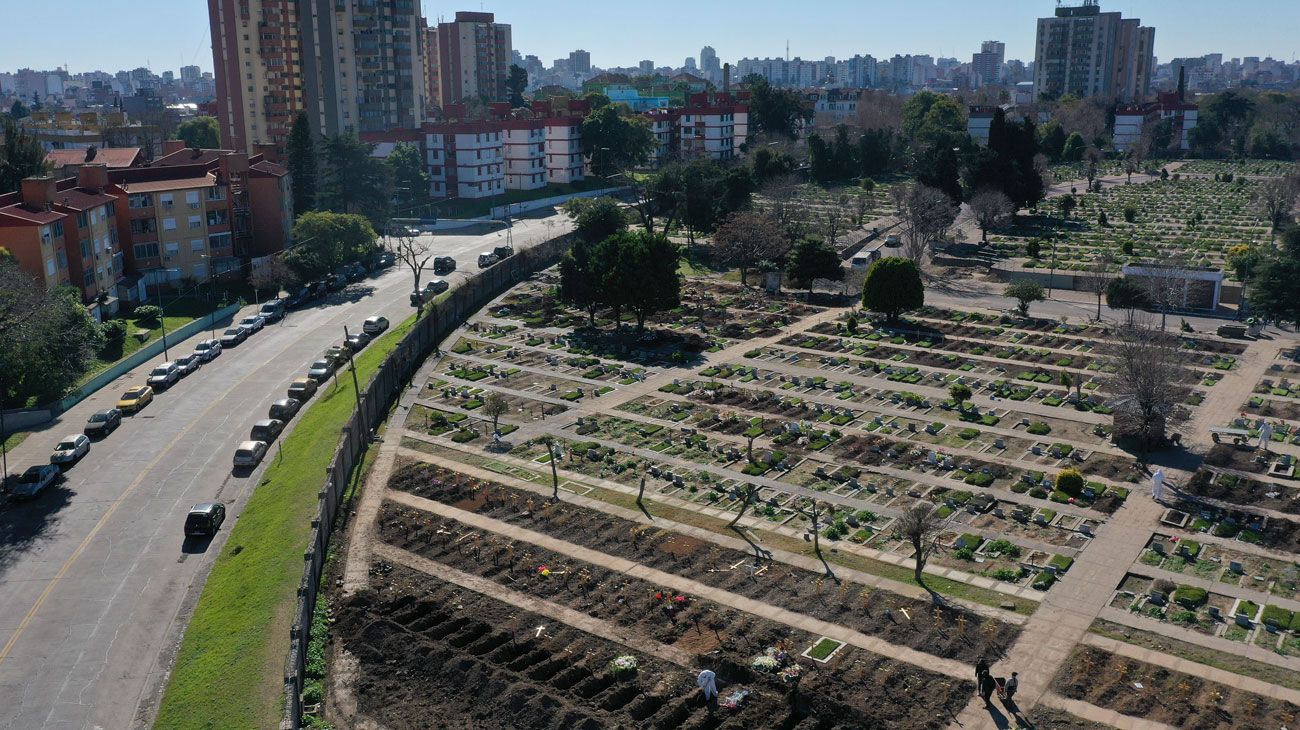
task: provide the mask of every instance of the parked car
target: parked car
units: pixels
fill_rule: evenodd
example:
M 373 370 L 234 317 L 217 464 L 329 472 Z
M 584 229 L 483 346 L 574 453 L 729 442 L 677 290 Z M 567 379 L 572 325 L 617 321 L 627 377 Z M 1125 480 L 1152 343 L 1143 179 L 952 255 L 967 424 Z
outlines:
M 189 536 L 202 537 L 214 535 L 218 531 L 226 516 L 226 510 L 223 504 L 206 502 L 194 505 L 188 513 L 184 526 L 184 535 Z
M 295 398 L 285 398 L 273 402 L 268 411 L 268 416 L 273 419 L 284 421 L 291 419 L 301 407 L 302 402 Z
M 260 331 L 264 326 L 266 322 L 265 318 L 258 314 L 253 314 L 245 317 L 240 320 L 239 325 L 249 330 L 250 334 Z
M 291 309 L 299 307 L 310 301 L 312 297 L 312 293 L 309 287 L 304 286 L 289 295 L 285 302 L 286 307 Z
M 186 376 L 198 370 L 202 363 L 202 358 L 196 353 L 181 357 L 174 361 L 182 377 Z
M 50 463 L 58 465 L 75 463 L 88 453 L 91 443 L 89 438 L 83 434 L 68 435 L 56 445 L 50 457 Z
M 249 331 L 243 326 L 229 328 L 225 330 L 220 338 L 220 341 L 223 347 L 233 347 L 245 341 L 249 335 Z
M 285 300 L 279 299 L 274 299 L 263 303 L 259 309 L 259 314 L 265 321 L 265 323 L 273 323 L 281 319 L 285 314 L 286 308 L 286 304 Z
M 349 335 L 345 341 L 346 346 L 354 352 L 361 351 L 371 340 L 370 336 L 363 332 L 357 332 Z
M 11 489 L 10 498 L 15 500 L 36 498 L 45 489 L 58 481 L 61 473 L 57 466 L 50 464 L 31 466 L 23 474 L 19 476 Z
M 122 396 L 117 403 L 117 409 L 125 413 L 136 413 L 145 407 L 152 401 L 154 393 L 153 389 L 147 385 L 130 387 Z
M 160 364 L 152 370 L 147 378 L 147 383 L 156 390 L 170 387 L 180 379 L 181 373 L 179 368 L 176 363 L 168 361 Z
M 89 418 L 83 429 L 83 433 L 92 438 L 102 437 L 115 430 L 121 423 L 121 411 L 115 408 L 94 412 Z
M 327 287 L 329 291 L 337 291 L 346 287 L 348 283 L 348 276 L 344 273 L 340 272 L 331 276 L 327 282 Z
M 368 318 L 363 323 L 363 331 L 369 335 L 374 336 L 385 331 L 389 326 L 389 322 L 385 317 L 376 315 Z
M 452 272 L 456 270 L 456 260 L 450 256 L 440 256 L 434 258 L 433 267 L 434 273 L 438 275 L 444 275 Z
M 346 278 L 347 282 L 356 282 L 365 278 L 366 273 L 366 269 L 361 263 L 351 263 L 344 267 L 343 273 Z
M 222 348 L 221 340 L 216 339 L 205 339 L 196 344 L 194 354 L 198 356 L 204 362 L 208 362 L 214 359 L 221 354 Z
M 300 377 L 293 380 L 288 389 L 288 396 L 303 402 L 307 400 L 315 394 L 318 387 L 316 382 L 310 378 L 306 377 Z
M 510 245 L 507 244 L 496 246 L 493 251 L 498 261 L 506 259 L 514 254 L 513 247 Z
M 252 440 L 241 442 L 234 453 L 233 462 L 234 467 L 251 467 L 256 466 L 260 462 L 266 451 L 267 445 L 265 441 Z
M 498 262 L 499 258 L 494 252 L 484 252 L 479 254 L 478 259 L 478 264 L 479 268 L 487 268 Z
M 335 368 L 345 365 L 349 359 L 349 353 L 345 346 L 336 345 L 329 348 L 323 353 L 322 358 L 332 363 Z
M 250 439 L 263 442 L 269 443 L 275 439 L 282 431 L 285 425 L 283 421 L 276 419 L 264 419 L 256 422 L 250 430 Z
M 426 283 L 425 290 L 435 295 L 446 291 L 450 288 L 448 282 L 442 279 L 434 279 Z
M 327 359 L 321 359 L 312 363 L 308 371 L 308 376 L 319 383 L 329 378 L 336 368 L 333 362 Z

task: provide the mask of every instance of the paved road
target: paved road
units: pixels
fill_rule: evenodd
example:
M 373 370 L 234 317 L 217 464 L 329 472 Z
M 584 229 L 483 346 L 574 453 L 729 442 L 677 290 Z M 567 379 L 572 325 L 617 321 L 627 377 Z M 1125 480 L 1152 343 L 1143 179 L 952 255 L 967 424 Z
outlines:
M 67 473 L 67 480 L 31 503 L 0 505 L 0 728 L 127 728 L 150 717 L 186 620 L 212 562 L 263 470 L 239 478 L 231 473 L 233 448 L 294 378 L 327 347 L 341 339 L 345 324 L 358 329 L 364 317 L 382 313 L 395 323 L 410 314 L 411 272 L 400 264 L 380 276 L 357 283 L 255 335 L 163 393 L 140 414 L 130 418 Z M 32 435 L 8 457 L 11 473 L 44 461 L 61 436 L 79 431 L 90 413 L 112 405 L 128 384 L 140 383 L 161 357 L 128 374 L 64 414 L 60 424 Z M 437 234 L 435 251 L 456 256 L 459 271 L 447 278 L 454 286 L 477 270 L 477 253 L 505 241 L 503 233 L 475 231 Z M 191 504 L 212 500 L 225 502 L 231 516 L 213 543 L 184 541 L 181 526 Z M 516 220 L 512 233 L 516 250 L 565 231 L 570 225 L 561 216 Z M 172 355 L 192 350 L 193 340 L 172 348 Z

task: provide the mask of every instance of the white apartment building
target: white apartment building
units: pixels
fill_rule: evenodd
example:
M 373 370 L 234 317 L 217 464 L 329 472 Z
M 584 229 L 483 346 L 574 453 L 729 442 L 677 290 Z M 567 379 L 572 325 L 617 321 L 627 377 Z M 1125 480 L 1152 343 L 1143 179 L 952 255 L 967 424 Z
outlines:
M 581 147 L 581 120 L 575 117 L 545 118 L 545 134 L 544 143 L 547 180 L 549 184 L 559 184 L 576 182 L 584 179 L 584 160 Z
M 542 119 L 505 120 L 504 138 L 505 178 L 506 188 L 512 190 L 530 190 L 544 187 L 547 183 L 546 151 L 545 147 L 546 131 Z

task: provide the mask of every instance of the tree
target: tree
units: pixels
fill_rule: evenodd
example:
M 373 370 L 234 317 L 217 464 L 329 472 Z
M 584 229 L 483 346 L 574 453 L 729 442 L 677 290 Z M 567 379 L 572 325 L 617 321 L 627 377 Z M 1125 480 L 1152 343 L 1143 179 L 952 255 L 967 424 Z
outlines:
M 771 85 L 768 80 L 755 74 L 746 77 L 742 82 L 750 89 L 749 110 L 750 134 L 761 132 L 794 140 L 801 125 L 812 119 L 812 109 L 805 106 L 799 94 L 794 89 L 779 89 Z
M 26 105 L 19 99 L 16 99 L 11 106 L 9 112 L 10 119 L 16 120 L 28 117 L 30 116 L 30 111 Z
M 220 128 L 218 120 L 211 116 L 204 115 L 195 117 L 180 123 L 176 130 L 175 137 L 185 142 L 187 147 L 194 149 L 220 149 Z
M 300 217 L 295 224 L 292 233 L 293 244 L 284 254 L 285 263 L 303 280 L 314 280 L 335 272 L 346 264 L 359 261 L 375 251 L 377 236 L 369 221 L 361 215 L 327 212 L 309 212 Z
M 509 102 L 512 108 L 522 108 L 528 106 L 523 95 L 527 87 L 528 81 L 527 70 L 515 64 L 511 64 L 506 82 L 506 87 L 509 97 Z
M 1027 317 L 1029 312 L 1029 306 L 1034 303 L 1045 299 L 1044 290 L 1041 284 L 1033 280 L 1026 280 L 1009 284 L 1004 291 L 1004 295 L 1017 300 L 1017 306 L 1020 316 Z
M 252 270 L 249 276 L 249 284 L 259 291 L 271 291 L 278 295 L 280 291 L 290 290 L 298 284 L 300 279 L 282 258 L 278 256 L 272 256 L 263 261 L 263 263 Z
M 960 383 L 954 383 L 949 388 L 949 394 L 959 411 L 965 411 L 965 402 L 970 400 L 973 395 L 972 389 L 967 385 Z
M 811 300 L 815 280 L 824 279 L 838 281 L 843 279 L 844 271 L 838 253 L 827 243 L 810 239 L 804 239 L 797 243 L 790 254 L 787 264 L 786 275 L 794 282 L 806 286 Z
M 1146 290 L 1147 300 L 1161 312 L 1161 330 L 1165 329 L 1168 312 L 1184 305 L 1188 286 L 1185 271 L 1193 266 L 1186 254 L 1166 252 L 1160 256 L 1142 264 L 1144 272 L 1140 280 Z
M 1163 444 L 1167 426 L 1187 416 L 1182 404 L 1185 399 L 1191 374 L 1187 362 L 1186 350 L 1178 337 L 1157 330 L 1150 322 L 1140 321 L 1119 327 L 1109 345 L 1106 359 L 1114 370 L 1105 388 L 1112 396 L 1115 436 L 1135 439 L 1143 448 Z
M 606 105 L 592 112 L 581 123 L 582 151 L 591 161 L 591 174 L 601 177 L 608 177 L 624 170 L 644 165 L 657 142 L 647 120 L 641 116 L 621 116 L 617 107 Z
M 595 198 L 575 198 L 563 203 L 562 209 L 575 223 L 575 231 L 582 240 L 594 244 L 610 236 L 628 229 L 627 219 L 617 200 L 607 195 Z
M 824 557 L 820 548 L 820 519 L 823 506 L 816 499 L 800 497 L 795 500 L 793 505 L 798 512 L 810 521 L 809 530 L 811 532 L 814 551 L 815 555 L 822 561 L 827 577 L 835 578 L 829 564 Z
M 797 163 L 790 155 L 780 152 L 775 152 L 767 147 L 761 147 L 752 156 L 751 170 L 755 182 L 760 185 L 772 178 L 788 175 L 797 167 Z
M 1015 213 L 1011 199 L 1006 194 L 996 190 L 986 189 L 973 196 L 969 202 L 970 207 L 974 218 L 981 231 L 981 243 L 987 243 L 987 234 L 989 229 L 1000 225 Z
M 4 118 L 0 120 L 0 137 L 4 138 L 0 146 L 0 194 L 18 191 L 21 187 L 21 181 L 28 177 L 43 175 L 47 172 L 46 151 L 40 142 L 24 128 L 17 125 L 13 119 Z
M 548 455 L 552 473 L 553 491 L 551 498 L 552 502 L 559 502 L 558 475 L 556 464 L 557 458 L 554 443 L 554 438 L 549 435 L 545 435 L 540 438 L 547 448 Z
M 644 330 L 645 320 L 649 315 L 673 309 L 680 305 L 681 278 L 678 272 L 681 249 L 662 234 L 653 234 L 643 231 L 628 231 L 611 237 L 606 241 L 618 241 L 621 251 L 619 270 L 626 273 L 614 278 L 623 290 L 607 292 L 607 297 L 614 299 L 620 298 L 637 318 L 637 334 Z
M 1109 281 L 1106 290 L 1106 298 L 1107 306 L 1113 309 L 1123 309 L 1128 311 L 1128 317 L 1129 323 L 1133 321 L 1135 309 L 1147 307 L 1150 303 L 1146 289 L 1141 283 L 1134 279 L 1120 276 Z
M 783 258 L 789 249 L 788 241 L 782 236 L 778 222 L 765 214 L 753 211 L 741 211 L 728 216 L 715 228 L 712 238 L 714 256 L 718 260 L 739 269 L 742 286 L 747 286 L 747 272 L 765 261 L 773 261 Z
M 81 380 L 105 342 L 104 332 L 82 305 L 80 290 L 66 286 L 48 290 L 22 269 L 13 257 L 0 257 L 0 371 L 6 374 L 0 381 L 0 407 L 21 407 L 31 401 L 46 403 L 62 397 Z
M 1101 310 L 1103 297 L 1106 293 L 1116 271 L 1116 263 L 1112 255 L 1107 252 L 1100 252 L 1089 266 L 1084 275 L 1078 278 L 1083 290 L 1095 295 L 1097 300 L 1096 318 L 1099 322 L 1102 315 Z
M 316 202 L 317 170 L 317 159 L 316 144 L 306 112 L 299 111 L 289 135 L 287 154 L 288 167 L 291 173 L 294 210 L 295 217 L 314 209 Z
M 740 507 L 735 517 L 729 522 L 727 526 L 732 529 L 737 529 L 736 526 L 748 507 L 759 498 L 760 489 L 757 485 L 751 484 L 746 484 L 741 487 L 736 488 L 736 494 L 740 501 Z
M 1066 195 L 1059 198 L 1058 205 L 1064 218 L 1069 219 L 1073 210 L 1077 207 L 1077 199 L 1072 195 Z
M 508 412 L 509 404 L 505 396 L 498 392 L 492 391 L 484 398 L 483 405 L 483 412 L 492 419 L 492 425 L 494 434 L 499 432 L 499 418 Z
M 393 229 L 386 238 L 386 248 L 394 257 L 411 271 L 413 278 L 412 293 L 418 293 L 423 272 L 434 255 L 431 238 L 421 238 L 415 231 L 403 226 Z M 413 301 L 417 302 L 416 314 L 418 318 L 423 308 L 423 297 L 416 296 Z
M 1289 221 L 1297 199 L 1297 188 L 1295 182 L 1286 178 L 1275 178 L 1262 183 L 1257 190 L 1254 200 L 1254 206 L 1261 216 L 1270 222 L 1274 231 L 1278 230 Z
M 561 260 L 559 267 L 560 278 L 559 297 L 561 301 L 584 310 L 588 313 L 590 326 L 595 328 L 595 312 L 603 302 L 601 282 L 603 278 L 603 272 L 599 266 L 601 262 L 596 258 L 596 249 L 599 242 L 590 242 L 580 237 L 571 247 Z
M 1296 297 L 1296 282 L 1300 280 L 1300 227 L 1293 225 L 1285 230 L 1281 237 L 1282 247 L 1266 256 L 1256 265 L 1249 287 L 1251 308 L 1264 317 L 1283 322 L 1290 322 L 1300 327 L 1300 297 Z
M 1067 162 L 1077 162 L 1082 161 L 1087 145 L 1082 136 L 1077 132 L 1072 132 L 1064 142 L 1061 154 L 1061 160 Z
M 863 289 L 862 305 L 870 311 L 885 314 L 888 320 L 894 322 L 904 312 L 924 306 L 924 287 L 918 266 L 911 259 L 900 257 L 887 257 L 874 262 L 868 270 Z
M 391 169 L 384 161 L 372 155 L 375 145 L 360 141 L 354 132 L 349 131 L 325 138 L 321 146 L 322 167 L 317 202 L 321 208 L 338 213 L 361 214 L 374 224 L 382 226 L 388 214 L 393 188 Z
M 610 98 L 605 94 L 597 91 L 591 91 L 582 96 L 582 100 L 588 103 L 592 111 L 598 110 L 603 107 L 608 106 L 611 102 Z
M 430 193 L 430 177 L 426 170 L 421 152 L 415 144 L 401 143 L 394 147 L 384 162 L 388 166 L 398 200 L 407 206 L 426 200 Z
M 1039 129 L 1040 138 L 1039 149 L 1051 162 L 1059 162 L 1062 158 L 1067 140 L 1067 134 L 1063 126 L 1057 121 L 1051 121 Z M 1082 143 L 1081 136 L 1078 143 Z
M 937 599 L 937 594 L 924 583 L 923 570 L 929 557 L 937 545 L 938 539 L 944 529 L 944 521 L 936 504 L 926 501 L 918 501 L 903 511 L 894 525 L 896 532 L 910 543 L 914 551 L 914 579 L 916 583 L 927 590 Z
M 930 241 L 941 237 L 956 219 L 958 208 L 944 192 L 924 184 L 913 183 L 893 186 L 891 192 L 902 226 L 904 253 L 919 266 L 924 261 Z

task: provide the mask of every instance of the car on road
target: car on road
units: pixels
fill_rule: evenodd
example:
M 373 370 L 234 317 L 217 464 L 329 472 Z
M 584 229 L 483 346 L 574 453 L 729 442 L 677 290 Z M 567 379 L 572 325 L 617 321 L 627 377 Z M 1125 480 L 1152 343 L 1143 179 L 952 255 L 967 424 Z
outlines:
M 285 425 L 283 421 L 276 419 L 264 419 L 256 422 L 250 430 L 250 439 L 263 442 L 270 443 L 282 432 Z
M 306 377 L 300 377 L 294 379 L 288 388 L 288 396 L 301 402 L 305 402 L 316 393 L 318 387 L 316 382 L 310 378 Z
M 487 268 L 498 262 L 499 258 L 494 252 L 481 252 L 478 257 L 478 264 L 479 268 Z
M 122 395 L 117 404 L 117 409 L 124 413 L 136 413 L 145 407 L 153 400 L 154 392 L 150 386 L 146 385 L 132 386 Z
M 21 475 L 17 479 L 10 491 L 10 498 L 15 500 L 36 498 L 45 489 L 52 485 L 59 479 L 61 472 L 57 466 L 50 464 L 31 466 Z
M 91 443 L 89 438 L 83 434 L 68 435 L 56 445 L 50 457 L 50 463 L 58 465 L 67 464 L 72 464 L 78 461 L 88 453 Z
M 147 378 L 147 383 L 156 390 L 167 388 L 179 381 L 182 373 L 176 363 L 171 361 L 162 363 L 154 368 Z
M 249 440 L 241 443 L 237 448 L 234 454 L 233 463 L 234 467 L 254 467 L 259 463 L 266 452 L 267 446 L 267 442 L 256 440 Z
M 226 516 L 226 510 L 224 505 L 220 503 L 205 502 L 194 505 L 188 513 L 184 526 L 184 532 L 185 536 L 204 537 L 214 535 L 218 531 Z
M 251 334 L 260 331 L 264 326 L 266 322 L 265 318 L 259 314 L 247 315 L 239 321 L 239 326 L 247 328 Z
M 300 307 L 310 301 L 312 297 L 311 289 L 305 286 L 290 294 L 284 302 L 286 307 L 291 309 Z
M 115 430 L 121 423 L 121 412 L 116 407 L 92 413 L 83 429 L 83 433 L 92 438 L 102 437 Z
M 378 334 L 384 332 L 389 326 L 389 321 L 385 317 L 376 315 L 368 318 L 363 322 L 362 330 L 367 334 L 373 337 Z
M 508 258 L 514 254 L 513 247 L 508 244 L 496 246 L 493 251 L 494 255 L 496 256 L 498 261 Z
M 370 336 L 363 332 L 357 332 L 349 335 L 345 341 L 346 346 L 354 352 L 361 351 L 371 340 Z
M 340 367 L 348 363 L 349 357 L 349 350 L 344 346 L 336 345 L 329 348 L 322 354 L 322 358 L 333 364 L 335 368 Z
M 194 354 L 198 356 L 203 362 L 208 362 L 214 359 L 221 354 L 222 348 L 221 340 L 215 339 L 205 339 L 196 344 Z
M 196 353 L 176 359 L 175 363 L 182 376 L 186 376 L 198 370 L 202 363 L 201 357 Z
M 273 323 L 281 319 L 285 315 L 286 307 L 285 301 L 281 299 L 274 299 L 263 303 L 259 309 L 259 314 L 265 321 L 265 323 Z
M 284 421 L 291 419 L 301 407 L 302 401 L 295 398 L 284 398 L 276 401 L 272 403 L 268 411 L 268 416 L 273 419 Z
M 225 330 L 220 338 L 220 342 L 223 348 L 236 346 L 246 340 L 250 333 L 244 326 L 237 326 Z
M 440 256 L 434 258 L 433 267 L 434 273 L 438 275 L 444 275 L 452 272 L 456 270 L 456 262 L 454 258 L 450 256 Z
M 426 283 L 424 289 L 428 292 L 435 295 L 446 291 L 450 288 L 448 282 L 443 279 L 434 279 Z
M 311 364 L 308 371 L 308 377 L 319 383 L 329 378 L 336 368 L 333 362 L 327 359 L 319 359 Z

